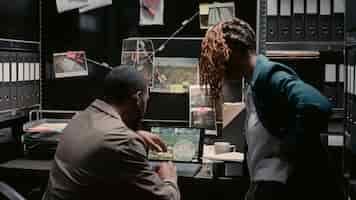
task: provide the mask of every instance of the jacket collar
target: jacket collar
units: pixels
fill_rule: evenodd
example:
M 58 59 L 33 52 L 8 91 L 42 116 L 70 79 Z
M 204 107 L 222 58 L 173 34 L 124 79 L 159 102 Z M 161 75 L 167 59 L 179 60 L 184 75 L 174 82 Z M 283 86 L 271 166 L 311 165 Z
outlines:
M 253 88 L 257 79 L 258 78 L 260 73 L 263 68 L 264 63 L 268 62 L 269 61 L 268 58 L 262 55 L 258 55 L 257 58 L 256 62 L 256 66 L 255 66 L 253 74 L 251 79 L 250 82 L 251 87 Z
M 114 108 L 114 107 L 103 101 L 98 99 L 96 99 L 90 106 L 95 108 L 103 112 L 104 112 L 109 115 L 120 120 L 121 120 L 121 117 L 120 116 Z

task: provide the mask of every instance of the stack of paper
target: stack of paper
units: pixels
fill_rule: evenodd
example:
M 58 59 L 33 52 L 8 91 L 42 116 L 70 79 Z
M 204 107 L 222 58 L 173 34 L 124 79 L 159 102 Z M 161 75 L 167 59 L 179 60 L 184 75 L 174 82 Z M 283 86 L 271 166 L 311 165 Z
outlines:
M 244 159 L 244 155 L 243 153 L 235 152 L 228 152 L 230 153 L 217 154 L 213 154 L 204 156 L 205 159 L 207 159 L 215 161 L 221 161 L 238 162 L 242 162 Z
M 242 162 L 244 159 L 244 154 L 239 152 L 232 152 L 219 154 L 215 154 L 214 145 L 204 145 L 203 158 L 203 159 L 207 159 L 213 161 L 219 161 L 238 162 Z

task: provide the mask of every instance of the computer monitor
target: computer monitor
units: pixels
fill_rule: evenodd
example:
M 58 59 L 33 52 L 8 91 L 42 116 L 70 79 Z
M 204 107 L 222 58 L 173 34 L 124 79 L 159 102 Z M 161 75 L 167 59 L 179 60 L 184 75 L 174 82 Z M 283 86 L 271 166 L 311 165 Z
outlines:
M 88 70 L 86 54 L 84 51 L 73 51 L 71 52 L 61 53 L 57 53 L 53 54 L 53 59 L 55 75 L 56 78 L 74 77 L 77 76 L 88 76 Z
M 145 114 L 144 119 L 155 122 L 170 121 L 181 121 L 188 125 L 189 115 L 189 93 L 164 93 L 154 92 L 150 91 L 150 98 L 148 102 L 147 108 L 147 112 Z
M 203 147 L 203 129 L 189 128 L 184 128 L 162 127 L 151 127 L 151 133 L 158 134 L 161 138 L 166 144 L 168 148 L 168 152 L 161 152 L 149 151 L 148 156 L 149 160 L 167 161 L 168 160 L 176 162 L 184 162 L 197 163 L 201 162 L 202 153 Z

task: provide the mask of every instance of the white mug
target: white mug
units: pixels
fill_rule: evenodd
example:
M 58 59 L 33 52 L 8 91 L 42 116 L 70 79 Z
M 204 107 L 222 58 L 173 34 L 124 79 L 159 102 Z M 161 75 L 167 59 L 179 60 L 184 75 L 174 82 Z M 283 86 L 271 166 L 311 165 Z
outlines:
M 235 151 L 235 145 L 232 145 L 228 142 L 215 142 L 214 144 L 215 154 L 220 154 L 224 153 L 233 152 Z

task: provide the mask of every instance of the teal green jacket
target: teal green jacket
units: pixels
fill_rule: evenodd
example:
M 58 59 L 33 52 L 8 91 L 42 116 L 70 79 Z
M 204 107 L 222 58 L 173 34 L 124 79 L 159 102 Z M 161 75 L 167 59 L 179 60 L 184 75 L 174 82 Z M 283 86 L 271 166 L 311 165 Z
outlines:
M 331 165 L 326 150 L 321 143 L 320 134 L 323 128 L 327 128 L 328 120 L 331 113 L 331 104 L 318 90 L 301 80 L 293 70 L 285 65 L 271 61 L 267 58 L 263 56 L 258 56 L 257 61 L 250 84 L 257 113 L 261 122 L 268 131 L 273 135 L 280 138 L 280 144 L 276 151 L 280 158 L 288 160 L 293 169 L 287 181 L 288 191 L 296 197 L 291 199 L 343 199 L 342 176 L 337 174 L 337 172 Z
M 257 113 L 263 125 L 268 129 L 270 133 L 283 139 L 286 143 L 288 147 L 288 151 L 292 151 L 296 150 L 298 144 L 302 144 L 305 139 L 312 137 L 319 137 L 320 130 L 327 125 L 328 118 L 331 112 L 331 104 L 318 90 L 300 79 L 294 70 L 283 64 L 271 61 L 264 56 L 260 55 L 257 59 L 256 65 L 251 79 L 250 84 Z

